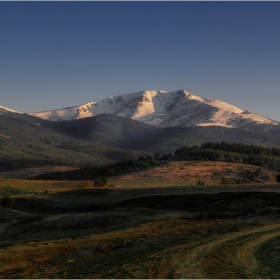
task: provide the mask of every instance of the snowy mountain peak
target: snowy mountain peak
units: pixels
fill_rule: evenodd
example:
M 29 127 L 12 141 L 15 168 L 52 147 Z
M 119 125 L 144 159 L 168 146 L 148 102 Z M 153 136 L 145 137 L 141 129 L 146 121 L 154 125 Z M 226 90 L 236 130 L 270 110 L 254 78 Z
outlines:
M 110 113 L 140 121 L 153 125 L 164 127 L 175 126 L 208 126 L 212 125 L 239 128 L 254 131 L 266 130 L 266 126 L 278 125 L 278 123 L 265 117 L 253 113 L 246 110 L 242 110 L 232 105 L 222 101 L 214 99 L 196 96 L 184 90 L 170 91 L 159 91 L 149 90 L 115 96 L 73 107 L 50 111 L 29 113 L 31 115 L 52 121 L 69 120 L 95 116 L 99 114 Z

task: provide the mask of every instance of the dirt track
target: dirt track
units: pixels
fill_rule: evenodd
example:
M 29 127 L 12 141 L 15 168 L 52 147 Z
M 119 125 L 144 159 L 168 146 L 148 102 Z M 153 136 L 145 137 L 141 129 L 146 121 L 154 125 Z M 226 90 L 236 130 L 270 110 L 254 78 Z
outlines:
M 237 278 L 241 279 L 250 278 L 260 278 L 258 271 L 262 265 L 255 259 L 254 254 L 255 250 L 263 243 L 280 235 L 279 228 L 280 228 L 280 224 L 268 225 L 258 229 L 241 230 L 241 232 L 226 234 L 215 239 L 210 238 L 207 243 L 197 247 L 187 254 L 185 260 L 175 269 L 174 278 L 217 278 L 221 279 L 230 278 Z M 179 255 L 185 248 L 184 247 L 177 251 Z

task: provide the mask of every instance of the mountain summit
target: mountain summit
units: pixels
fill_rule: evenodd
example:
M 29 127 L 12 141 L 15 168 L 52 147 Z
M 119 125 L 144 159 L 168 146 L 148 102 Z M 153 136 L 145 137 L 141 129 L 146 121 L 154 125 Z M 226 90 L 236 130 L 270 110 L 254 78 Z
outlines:
M 28 114 L 47 120 L 54 121 L 71 120 L 94 116 L 105 113 L 115 114 L 119 116 L 129 118 L 153 125 L 163 127 L 179 126 L 183 127 L 192 126 L 220 126 L 232 128 L 238 128 L 253 131 L 263 132 L 272 126 L 278 125 L 277 122 L 249 111 L 244 111 L 236 107 L 222 101 L 214 99 L 196 96 L 184 90 L 176 91 L 144 91 L 120 95 L 81 105 L 62 109 L 39 112 L 33 112 Z

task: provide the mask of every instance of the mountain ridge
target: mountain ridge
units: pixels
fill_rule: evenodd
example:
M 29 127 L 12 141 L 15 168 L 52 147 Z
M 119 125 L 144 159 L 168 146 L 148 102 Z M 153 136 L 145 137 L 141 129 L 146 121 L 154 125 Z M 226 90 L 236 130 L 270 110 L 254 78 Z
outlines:
M 192 94 L 184 90 L 178 90 L 176 91 L 142 91 L 131 93 L 123 94 L 76 106 L 68 107 L 61 109 L 37 112 L 23 113 L 0 106 L 0 115 L 4 115 L 13 117 L 39 124 L 50 121 L 54 122 L 59 121 L 69 121 L 93 117 L 102 114 L 114 114 L 114 115 L 135 120 L 158 127 L 181 127 L 204 126 L 216 126 L 241 129 L 247 131 L 258 133 L 268 134 L 275 137 L 280 137 L 280 128 L 279 123 L 275 121 L 247 110 L 240 109 L 230 104 L 216 99 L 200 97 Z
M 98 101 L 86 103 L 82 105 L 64 108 L 62 109 L 39 112 L 30 112 L 29 115 L 52 121 L 72 120 L 95 116 L 100 114 L 107 113 L 113 114 L 161 127 L 166 127 L 177 126 L 181 127 L 196 126 L 222 126 L 232 128 L 238 128 L 255 132 L 263 132 L 279 125 L 278 122 L 254 113 L 247 110 L 243 110 L 225 102 L 216 99 L 200 97 L 192 94 L 184 90 L 176 91 L 141 91 L 133 93 L 124 94 L 102 99 Z

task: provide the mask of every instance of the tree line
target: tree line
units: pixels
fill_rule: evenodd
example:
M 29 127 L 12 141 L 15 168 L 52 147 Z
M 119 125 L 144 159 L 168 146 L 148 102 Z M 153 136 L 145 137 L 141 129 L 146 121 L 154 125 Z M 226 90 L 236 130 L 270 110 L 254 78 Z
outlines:
M 161 157 L 159 153 L 155 153 L 154 156 L 149 155 L 147 156 L 141 156 L 136 160 L 125 160 L 116 163 L 105 165 L 101 167 L 95 166 L 91 166 L 89 165 L 73 171 L 57 172 L 53 172 L 45 174 L 40 174 L 32 179 L 49 180 L 97 180 L 100 178 L 115 176 L 121 174 L 139 171 L 145 169 L 149 167 L 156 166 L 160 164 Z
M 267 148 L 260 146 L 254 145 L 250 145 L 239 143 L 228 143 L 224 142 L 218 143 L 213 143 L 205 143 L 200 146 L 184 147 L 180 148 L 175 151 L 173 159 L 182 160 L 200 160 L 221 161 L 250 164 L 267 168 L 280 172 L 280 149 L 276 148 Z
M 167 160 L 188 160 L 193 161 L 198 160 L 221 161 L 237 163 L 251 164 L 280 172 L 280 150 L 277 148 L 266 148 L 261 146 L 238 143 L 225 143 L 227 142 L 216 143 L 208 142 L 210 143 L 205 143 L 200 146 L 184 147 L 176 150 L 174 154 L 161 155 L 157 152 L 152 156 L 141 156 L 136 160 L 124 160 L 120 162 L 109 164 L 102 166 L 92 166 L 88 165 L 79 169 L 74 171 L 54 172 L 46 174 L 42 174 L 35 177 L 32 179 L 59 180 L 96 180 L 102 177 L 108 177 L 126 173 L 135 172 L 154 166 L 156 166 Z M 243 176 L 245 181 L 251 181 L 260 174 L 246 174 Z

